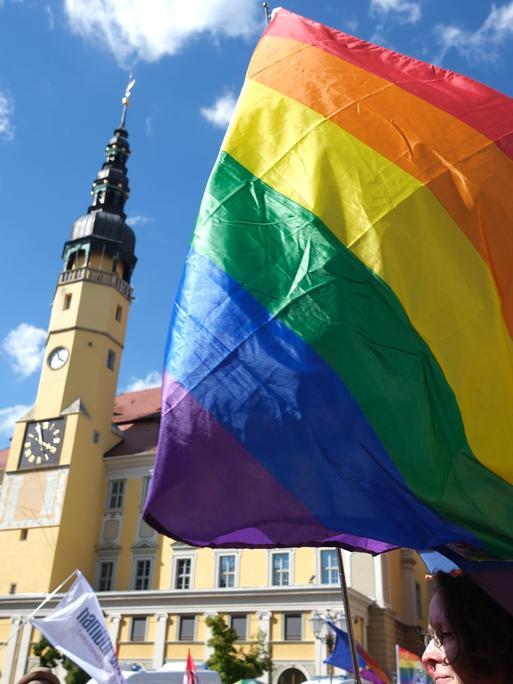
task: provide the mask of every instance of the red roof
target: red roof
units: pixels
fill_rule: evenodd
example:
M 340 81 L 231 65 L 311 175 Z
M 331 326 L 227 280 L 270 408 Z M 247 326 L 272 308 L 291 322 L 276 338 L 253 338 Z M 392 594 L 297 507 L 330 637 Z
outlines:
M 123 440 L 105 455 L 109 457 L 149 452 L 155 452 L 157 443 L 160 420 L 160 387 L 121 394 L 116 397 L 113 415 L 113 422 L 123 433 Z
M 146 420 L 152 417 L 160 416 L 161 401 L 160 400 L 161 388 L 157 387 L 133 392 L 129 392 L 121 394 L 116 397 L 113 414 L 113 422 L 120 428 L 122 423 L 132 423 L 141 420 Z

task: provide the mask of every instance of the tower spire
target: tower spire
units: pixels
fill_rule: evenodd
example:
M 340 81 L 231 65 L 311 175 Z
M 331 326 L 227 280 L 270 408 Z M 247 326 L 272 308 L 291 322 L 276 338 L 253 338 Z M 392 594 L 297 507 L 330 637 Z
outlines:
M 74 268 L 79 253 L 83 255 L 81 259 L 83 263 L 89 264 L 93 253 L 100 253 L 102 257 L 102 270 L 105 266 L 104 255 L 111 259 L 112 270 L 118 269 L 118 264 L 122 264 L 122 278 L 128 285 L 137 259 L 134 254 L 135 244 L 135 236 L 133 230 L 126 223 L 125 205 L 130 193 L 126 164 L 130 154 L 130 147 L 128 141 L 128 133 L 125 127 L 127 110 L 135 80 L 130 76 L 122 101 L 123 106 L 120 124 L 115 130 L 105 148 L 105 157 L 101 168 L 93 181 L 91 190 L 92 200 L 86 214 L 75 220 L 70 238 L 65 244 L 63 253 L 64 271 Z
M 125 220 L 124 206 L 129 194 L 129 189 L 126 165 L 130 152 L 128 141 L 128 133 L 125 127 L 127 110 L 130 102 L 131 92 L 136 83 L 131 74 L 122 100 L 123 107 L 119 127 L 115 129 L 114 134 L 105 148 L 105 160 L 102 167 L 92 185 L 92 191 L 93 201 L 87 213 L 99 210 L 117 214 Z

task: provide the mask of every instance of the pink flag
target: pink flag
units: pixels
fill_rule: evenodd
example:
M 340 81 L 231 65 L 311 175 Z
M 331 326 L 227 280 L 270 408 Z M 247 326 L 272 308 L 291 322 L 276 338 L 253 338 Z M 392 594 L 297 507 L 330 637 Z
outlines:
M 191 656 L 190 649 L 189 649 L 186 663 L 186 667 L 183 679 L 183 684 L 198 684 L 198 679 L 195 665 L 193 660 Z

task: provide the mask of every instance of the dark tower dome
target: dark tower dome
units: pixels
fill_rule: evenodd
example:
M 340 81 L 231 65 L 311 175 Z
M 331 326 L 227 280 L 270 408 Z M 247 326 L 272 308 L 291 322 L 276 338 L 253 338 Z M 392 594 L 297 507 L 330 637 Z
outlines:
M 83 255 L 83 263 L 89 263 L 90 256 L 94 253 L 102 255 L 102 266 L 104 257 L 108 258 L 112 271 L 121 271 L 123 280 L 128 284 L 137 260 L 135 253 L 135 233 L 126 223 L 125 204 L 130 192 L 126 165 L 130 152 L 128 133 L 125 127 L 126 113 L 132 82 L 123 100 L 123 111 L 120 125 L 114 132 L 105 149 L 105 160 L 92 185 L 92 202 L 86 214 L 80 217 L 74 222 L 70 238 L 64 245 L 63 255 L 65 271 L 73 267 L 78 261 L 79 255 Z

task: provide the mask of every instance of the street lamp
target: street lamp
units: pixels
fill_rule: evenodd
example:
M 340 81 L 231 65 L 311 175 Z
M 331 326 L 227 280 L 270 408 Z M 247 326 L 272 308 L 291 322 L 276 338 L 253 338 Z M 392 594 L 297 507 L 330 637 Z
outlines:
M 331 622 L 337 624 L 337 626 L 342 627 L 343 617 L 343 613 L 335 613 L 329 609 L 322 615 L 318 610 L 314 610 L 311 618 L 312 630 L 316 639 L 326 645 L 327 657 L 329 657 L 333 651 L 336 642 L 336 638 L 333 631 L 325 622 Z M 333 666 L 328 663 L 328 672 L 331 684 L 333 673 Z

